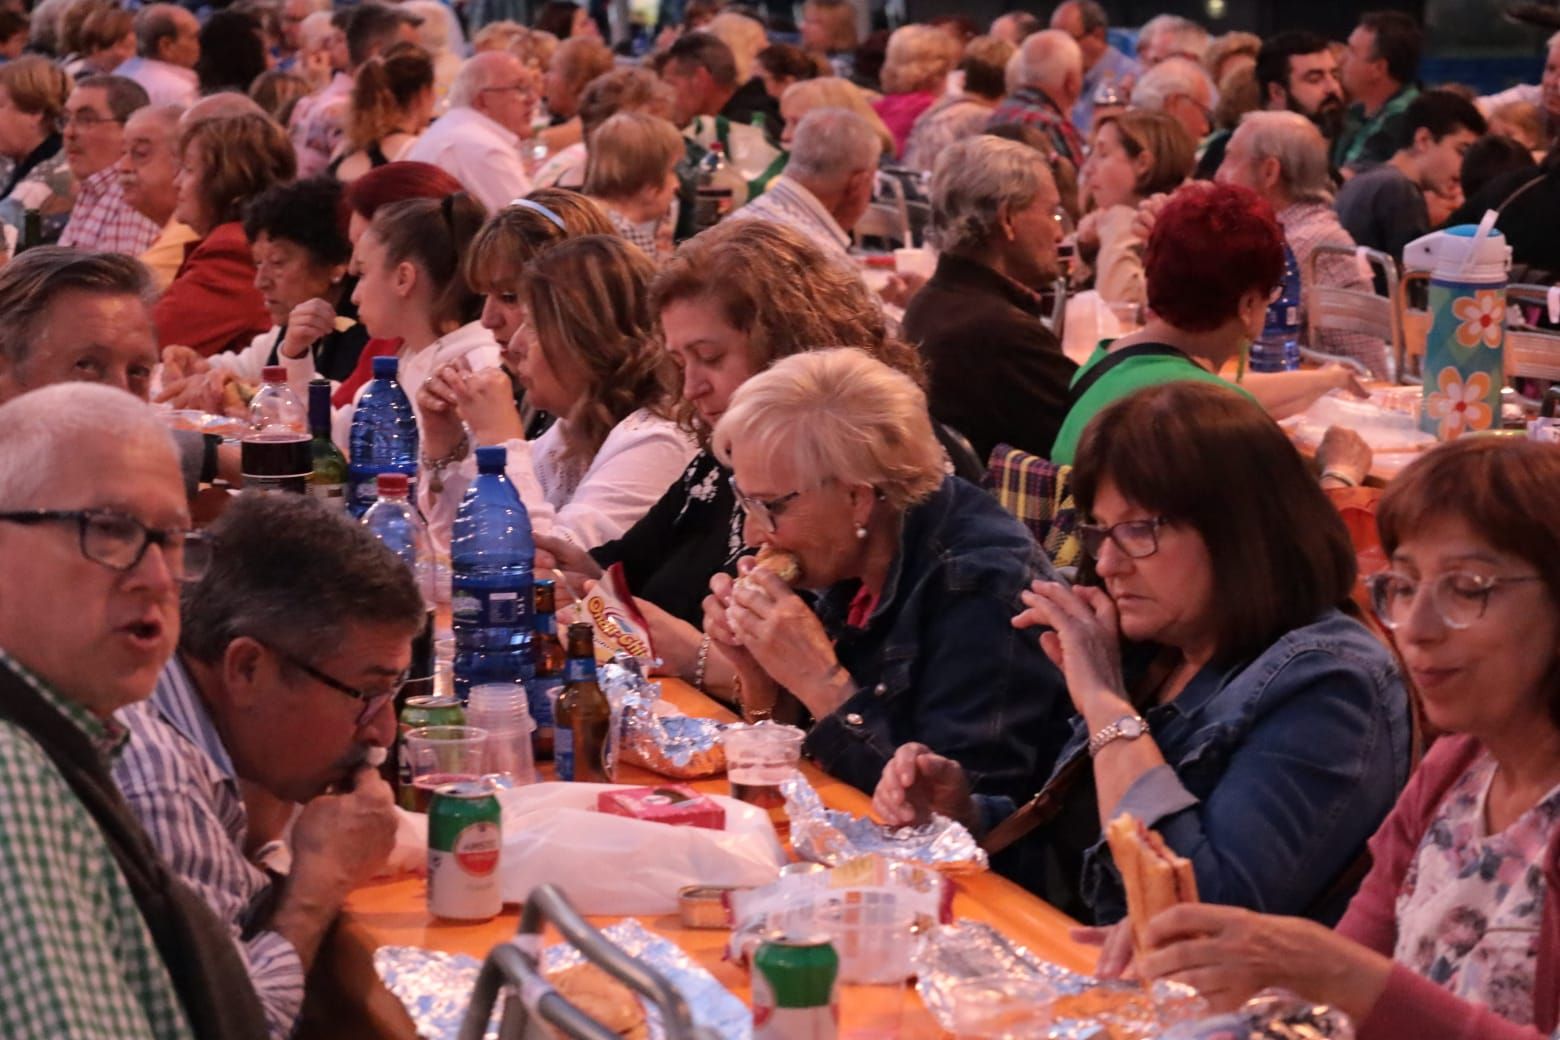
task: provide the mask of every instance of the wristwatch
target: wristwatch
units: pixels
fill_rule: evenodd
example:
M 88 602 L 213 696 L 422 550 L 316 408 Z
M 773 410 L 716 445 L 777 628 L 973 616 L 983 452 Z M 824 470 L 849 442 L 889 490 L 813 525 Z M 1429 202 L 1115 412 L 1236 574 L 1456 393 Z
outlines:
M 1144 718 L 1138 715 L 1128 715 L 1108 724 L 1091 736 L 1088 745 L 1088 752 L 1091 758 L 1096 756 L 1107 745 L 1119 739 L 1134 740 L 1149 732 L 1148 724 Z

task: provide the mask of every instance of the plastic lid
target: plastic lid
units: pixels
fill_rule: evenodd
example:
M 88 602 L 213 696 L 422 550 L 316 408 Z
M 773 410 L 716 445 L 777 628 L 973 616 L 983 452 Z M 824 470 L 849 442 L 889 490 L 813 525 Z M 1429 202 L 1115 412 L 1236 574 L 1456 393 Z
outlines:
M 408 495 L 410 486 L 408 474 L 399 472 L 378 473 L 376 480 L 377 493 L 380 497 L 391 496 L 399 496 L 404 497 Z
M 466 707 L 468 715 L 491 716 L 501 716 L 519 725 L 530 719 L 527 694 L 524 686 L 518 682 L 506 683 L 492 683 L 473 685 L 469 691 Z
M 398 358 L 394 356 L 380 356 L 372 358 L 372 376 L 377 379 L 386 378 L 395 378 L 398 372 Z
M 287 373 L 285 367 L 280 365 L 262 367 L 262 378 L 263 382 L 272 384 L 285 383 L 287 380 Z
M 503 473 L 507 462 L 507 447 L 502 445 L 478 447 L 475 451 L 479 473 L 491 474 L 496 473 Z

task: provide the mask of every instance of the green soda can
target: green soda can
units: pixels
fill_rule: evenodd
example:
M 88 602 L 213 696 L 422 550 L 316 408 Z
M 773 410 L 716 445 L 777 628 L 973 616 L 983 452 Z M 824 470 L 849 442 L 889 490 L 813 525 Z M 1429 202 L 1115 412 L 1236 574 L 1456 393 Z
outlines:
M 839 1009 L 837 983 L 839 958 L 828 936 L 798 936 L 775 933 L 759 946 L 753 958 L 752 989 L 754 1040 L 836 1040 L 839 1028 Z
M 407 697 L 400 712 L 394 751 L 397 767 L 395 782 L 397 801 L 401 808 L 414 812 L 426 811 L 425 792 L 419 791 L 413 784 L 412 762 L 402 749 L 402 738 L 409 730 L 433 726 L 464 726 L 466 721 L 463 707 L 456 698 L 431 695 Z
M 481 781 L 467 781 L 444 785 L 435 790 L 429 809 L 429 835 L 428 908 L 435 917 L 461 921 L 483 921 L 499 914 L 502 904 L 498 866 L 501 848 L 501 809 L 489 786 Z

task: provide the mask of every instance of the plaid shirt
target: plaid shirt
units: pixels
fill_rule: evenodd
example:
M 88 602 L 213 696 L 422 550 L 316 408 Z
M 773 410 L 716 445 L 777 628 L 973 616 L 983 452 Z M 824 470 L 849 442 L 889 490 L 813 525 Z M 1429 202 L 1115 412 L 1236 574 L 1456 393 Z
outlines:
M 1311 284 L 1310 256 L 1322 244 L 1354 249 L 1356 244 L 1330 205 L 1322 202 L 1304 202 L 1290 205 L 1277 214 L 1288 244 L 1299 267 L 1302 283 L 1302 302 Z M 1319 333 L 1317 342 L 1308 344 L 1314 349 L 1330 354 L 1352 358 L 1366 365 L 1373 376 L 1384 379 L 1389 376 L 1387 344 L 1383 340 L 1358 333 L 1323 328 Z M 1328 255 L 1317 261 L 1316 277 L 1321 286 L 1370 293 L 1374 289 L 1352 256 Z M 1303 301 L 1299 320 L 1305 328 L 1306 316 Z
M 1409 106 L 1420 94 L 1417 85 L 1407 85 L 1393 95 L 1374 116 L 1367 117 L 1361 104 L 1356 103 L 1347 110 L 1343 128 L 1334 144 L 1332 157 L 1333 165 L 1340 169 L 1349 168 L 1359 171 L 1386 161 L 1398 150 L 1400 128 Z
M 150 248 L 162 230 L 160 226 L 136 210 L 126 201 L 115 169 L 112 165 L 84 179 L 68 222 L 58 244 L 95 252 L 112 252 L 138 257 Z
M 131 809 L 174 874 L 184 881 L 230 928 L 265 1012 L 270 1036 L 282 1040 L 291 1034 L 304 997 L 304 971 L 292 943 L 277 932 L 261 930 L 246 940 L 240 939 L 248 909 L 273 886 L 273 878 L 244 857 L 247 817 L 232 761 L 184 665 L 176 655 L 165 667 L 150 701 L 123 708 L 117 715 L 130 732 L 128 747 L 115 763 L 113 775 Z
M 1085 151 L 1080 136 L 1068 116 L 1043 91 L 1030 87 L 1020 87 L 1008 95 L 992 114 L 988 126 L 995 126 L 1006 123 L 1016 123 L 1035 127 L 1046 133 L 1058 155 L 1069 160 L 1075 167 L 1081 165 Z
M 0 943 L 0 1034 L 11 1040 L 86 1040 L 184 1040 L 193 1037 L 175 990 L 129 888 L 95 822 L 42 748 L 20 726 L 0 721 Z M 90 739 L 107 758 L 123 746 L 125 731 L 58 695 L 0 649 L 0 661 Z

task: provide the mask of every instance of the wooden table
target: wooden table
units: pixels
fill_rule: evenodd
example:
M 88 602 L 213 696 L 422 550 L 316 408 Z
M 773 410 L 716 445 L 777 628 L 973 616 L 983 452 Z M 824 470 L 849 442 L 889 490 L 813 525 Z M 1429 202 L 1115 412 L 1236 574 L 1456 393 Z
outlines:
M 490 922 L 466 925 L 439 921 L 426 912 L 424 879 L 404 878 L 373 883 L 358 890 L 350 899 L 338 938 L 343 946 L 365 955 L 380 945 L 408 945 L 484 957 L 491 948 L 515 934 L 519 913 L 510 907 Z M 991 872 L 957 878 L 954 916 L 989 922 L 1041 957 L 1077 971 L 1091 970 L 1095 952 L 1069 939 L 1070 919 L 1016 885 Z M 842 1036 L 851 1040 L 894 1037 L 916 1040 L 944 1035 L 912 991 L 850 986 L 842 990 Z M 650 929 L 677 943 L 738 997 L 749 1000 L 748 972 L 721 959 L 728 932 L 685 929 L 675 916 L 640 919 Z M 870 798 L 804 762 L 803 771 L 828 806 L 862 816 L 869 812 Z M 370 1035 L 410 1037 L 409 1021 L 396 1007 L 385 1004 L 384 988 L 360 993 L 363 1016 L 374 1022 Z M 662 679 L 663 695 L 686 713 L 731 721 L 731 713 L 681 681 Z M 618 778 L 625 783 L 653 783 L 663 779 L 636 767 L 627 767 Z M 726 779 L 721 777 L 692 784 L 705 792 L 728 794 Z M 591 918 L 597 928 L 612 923 L 616 918 Z

